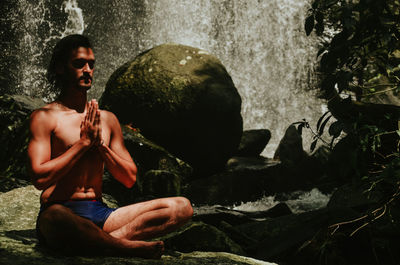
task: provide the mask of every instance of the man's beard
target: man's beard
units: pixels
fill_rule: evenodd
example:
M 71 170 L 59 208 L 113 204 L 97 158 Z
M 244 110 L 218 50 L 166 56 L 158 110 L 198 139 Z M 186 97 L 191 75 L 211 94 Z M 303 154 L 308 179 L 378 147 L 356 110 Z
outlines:
M 78 80 L 78 82 L 77 87 L 81 89 L 89 90 L 91 88 L 93 79 L 91 78 L 93 77 L 87 76 L 81 76 Z M 85 85 L 81 85 L 81 81 L 83 80 Z

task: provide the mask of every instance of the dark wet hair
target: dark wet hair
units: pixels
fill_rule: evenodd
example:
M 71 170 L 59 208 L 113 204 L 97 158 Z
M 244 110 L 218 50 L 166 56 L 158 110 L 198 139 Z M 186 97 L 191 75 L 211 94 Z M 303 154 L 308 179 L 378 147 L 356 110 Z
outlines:
M 61 39 L 56 45 L 53 52 L 47 71 L 47 78 L 50 84 L 53 89 L 58 89 L 62 83 L 63 75 L 57 74 L 57 66 L 60 65 L 65 66 L 70 56 L 72 51 L 80 47 L 91 48 L 93 47 L 87 37 L 79 34 L 72 34 L 74 35 L 69 35 Z

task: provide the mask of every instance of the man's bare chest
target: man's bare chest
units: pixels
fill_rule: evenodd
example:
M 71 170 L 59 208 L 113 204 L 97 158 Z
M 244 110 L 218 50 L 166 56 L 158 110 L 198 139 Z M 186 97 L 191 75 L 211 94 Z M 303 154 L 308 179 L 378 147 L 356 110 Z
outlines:
M 65 114 L 67 115 L 60 115 L 57 119 L 56 127 L 54 129 L 51 136 L 52 154 L 55 154 L 64 152 L 75 143 L 80 139 L 81 123 L 85 117 L 81 114 L 75 114 L 71 115 Z
M 70 114 L 66 113 L 68 114 L 58 115 L 56 125 L 51 135 L 51 143 L 52 157 L 56 157 L 63 153 L 67 150 L 73 145 L 78 142 L 81 136 L 81 124 L 84 119 L 85 115 L 78 113 Z M 110 135 L 110 129 L 101 117 L 101 127 L 102 139 L 106 142 L 108 142 Z

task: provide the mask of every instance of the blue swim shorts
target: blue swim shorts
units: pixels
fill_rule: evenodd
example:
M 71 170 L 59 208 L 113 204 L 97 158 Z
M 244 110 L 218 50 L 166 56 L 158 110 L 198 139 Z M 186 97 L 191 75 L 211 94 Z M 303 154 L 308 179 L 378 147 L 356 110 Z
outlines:
M 97 200 L 86 200 L 78 201 L 69 200 L 71 201 L 57 202 L 51 202 L 44 204 L 42 204 L 37 218 L 37 224 L 36 229 L 38 236 L 39 241 L 42 243 L 45 241 L 38 224 L 39 218 L 42 212 L 52 205 L 59 204 L 64 206 L 70 209 L 77 215 L 90 220 L 95 224 L 102 229 L 105 222 L 111 213 L 118 208 L 109 208 L 106 204 L 101 201 Z

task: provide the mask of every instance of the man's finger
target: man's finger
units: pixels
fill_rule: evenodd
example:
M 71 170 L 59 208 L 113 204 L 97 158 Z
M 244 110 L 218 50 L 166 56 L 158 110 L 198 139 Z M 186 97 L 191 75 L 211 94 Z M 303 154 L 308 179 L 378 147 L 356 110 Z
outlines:
M 97 115 L 98 106 L 96 101 L 94 100 L 92 100 L 91 103 L 92 108 L 91 111 L 91 122 L 94 123 L 95 123 L 95 122 Z
M 90 123 L 93 123 L 94 121 L 94 115 L 93 111 L 94 113 L 93 107 L 94 109 L 92 102 L 90 102 L 89 105 L 89 109 L 88 116 L 89 114 L 88 119 Z
M 100 110 L 98 110 L 98 128 L 99 142 L 100 140 L 99 145 L 102 145 L 103 141 L 104 143 L 102 136 L 102 128 L 101 123 Z
M 91 112 L 90 104 L 91 106 L 90 102 L 88 102 L 87 107 L 87 109 L 85 117 L 85 121 L 88 121 L 90 118 L 90 110 Z
M 94 120 L 93 125 L 97 126 L 100 122 L 100 111 L 98 110 L 95 111 L 95 116 Z

